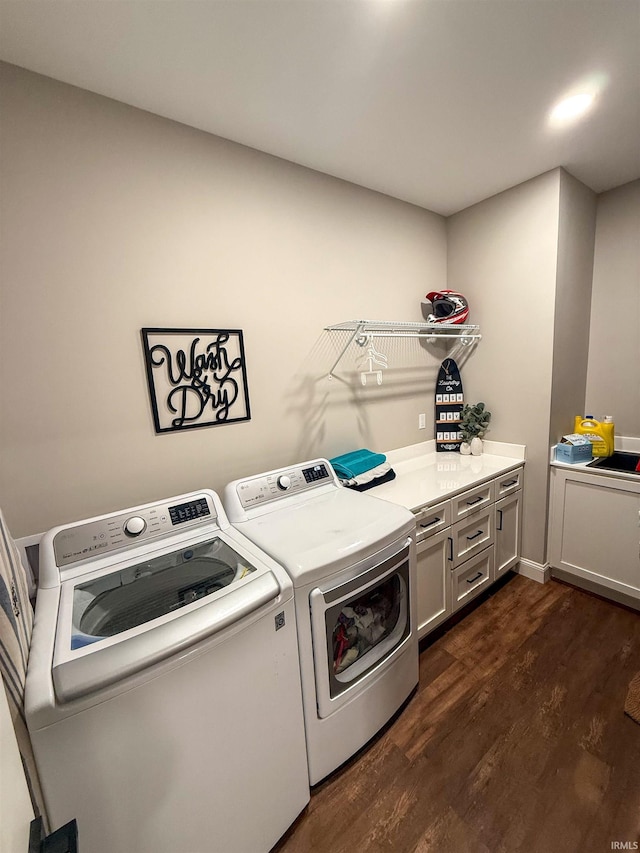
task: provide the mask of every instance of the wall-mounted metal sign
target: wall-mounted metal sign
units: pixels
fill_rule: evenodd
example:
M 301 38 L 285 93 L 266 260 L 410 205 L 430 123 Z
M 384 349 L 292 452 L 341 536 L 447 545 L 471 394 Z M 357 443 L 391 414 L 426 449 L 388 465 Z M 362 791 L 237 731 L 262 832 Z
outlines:
M 250 420 L 250 410 L 242 330 L 143 328 L 142 336 L 151 404 L 156 432 L 160 433 Z

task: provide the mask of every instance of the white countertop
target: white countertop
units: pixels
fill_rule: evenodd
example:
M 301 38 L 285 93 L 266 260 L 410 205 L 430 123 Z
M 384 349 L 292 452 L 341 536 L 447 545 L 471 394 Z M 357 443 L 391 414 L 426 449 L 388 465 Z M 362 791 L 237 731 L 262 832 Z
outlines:
M 396 479 L 372 488 L 367 494 L 404 506 L 413 511 L 427 505 L 432 505 L 523 465 L 525 458 L 525 446 L 485 441 L 483 454 L 479 456 L 464 456 L 458 453 L 439 453 L 435 451 L 435 440 L 387 452 L 387 460 L 396 474 Z
M 632 481 L 640 481 L 638 473 L 608 470 L 600 467 L 590 467 L 592 460 L 572 463 L 554 459 L 555 450 L 555 446 L 551 448 L 551 467 L 577 470 L 589 474 Z M 633 437 L 623 437 L 615 436 L 615 450 L 625 452 L 640 453 L 640 439 Z

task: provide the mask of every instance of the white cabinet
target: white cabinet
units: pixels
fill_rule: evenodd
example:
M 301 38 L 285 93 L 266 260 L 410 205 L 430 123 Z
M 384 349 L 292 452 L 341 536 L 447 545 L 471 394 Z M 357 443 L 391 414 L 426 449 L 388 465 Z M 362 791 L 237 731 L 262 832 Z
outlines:
M 551 488 L 549 546 L 549 560 L 555 576 L 569 580 L 574 578 L 589 588 L 640 609 L 640 479 L 632 480 L 558 467 L 551 467 Z
M 523 469 L 520 467 L 507 475 L 485 482 L 447 500 L 420 508 L 416 513 L 417 563 L 417 597 L 418 635 L 421 639 L 494 582 L 498 577 L 517 564 L 520 554 L 520 503 Z
M 519 490 L 497 501 L 495 505 L 495 540 L 496 544 L 495 551 L 495 577 L 497 578 L 517 564 L 519 560 L 521 551 L 521 494 Z
M 450 546 L 449 531 L 445 530 L 425 538 L 417 542 L 417 595 L 418 635 L 420 639 L 451 615 L 452 611 L 449 552 Z

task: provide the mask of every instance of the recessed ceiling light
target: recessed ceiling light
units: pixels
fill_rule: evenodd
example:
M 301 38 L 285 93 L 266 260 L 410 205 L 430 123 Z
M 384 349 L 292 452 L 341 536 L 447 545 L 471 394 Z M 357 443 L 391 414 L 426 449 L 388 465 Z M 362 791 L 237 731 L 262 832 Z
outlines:
M 562 125 L 570 123 L 584 115 L 592 106 L 596 96 L 591 92 L 582 92 L 565 98 L 560 101 L 554 106 L 549 115 L 549 122 L 554 125 Z

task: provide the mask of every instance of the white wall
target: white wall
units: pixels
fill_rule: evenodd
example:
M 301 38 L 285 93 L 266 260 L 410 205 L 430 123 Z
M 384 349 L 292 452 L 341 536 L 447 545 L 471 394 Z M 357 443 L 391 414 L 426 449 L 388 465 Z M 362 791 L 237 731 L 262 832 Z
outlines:
M 449 286 L 466 294 L 470 302 L 470 321 L 480 323 L 483 339 L 475 357 L 465 369 L 465 398 L 472 402 L 483 400 L 493 414 L 488 439 L 527 444 L 527 455 L 523 534 L 523 557 L 542 565 L 546 558 L 546 519 L 554 328 L 561 170 L 557 169 L 484 201 L 455 215 L 448 220 L 448 252 Z
M 473 312 L 471 319 L 480 321 L 484 340 L 475 359 L 465 372 L 467 396 L 485 401 L 493 414 L 489 438 L 527 444 L 527 456 L 523 535 L 523 557 L 542 566 L 546 564 L 546 536 L 550 445 L 572 430 L 574 415 L 584 412 L 596 204 L 596 194 L 562 169 L 556 169 L 463 211 L 448 220 L 448 253 L 449 285 L 469 295 Z
M 591 330 L 588 360 L 586 409 L 598 419 L 607 414 L 614 415 L 616 435 L 640 437 L 640 179 L 599 195 L 597 206 L 596 234 L 591 312 Z
M 549 430 L 549 445 L 555 445 L 564 434 L 573 432 L 575 415 L 584 414 L 588 355 L 596 212 L 596 194 L 562 169 L 560 177 L 558 260 L 555 300 L 552 383 L 552 397 Z
M 420 298 L 446 283 L 446 231 L 443 217 L 6 64 L 0 66 L 1 219 L 0 416 L 0 502 L 16 538 L 57 524 L 206 486 L 221 489 L 229 479 L 321 454 L 331 455 L 365 445 L 384 450 L 432 437 L 434 359 L 409 343 L 388 347 L 393 381 L 365 390 L 353 376 L 353 357 L 346 360 L 335 380 L 325 378 L 338 344 L 322 327 L 353 318 L 421 320 Z M 244 329 L 252 421 L 159 436 L 154 434 L 139 331 L 143 326 Z M 417 430 L 418 412 L 428 412 L 427 432 Z

